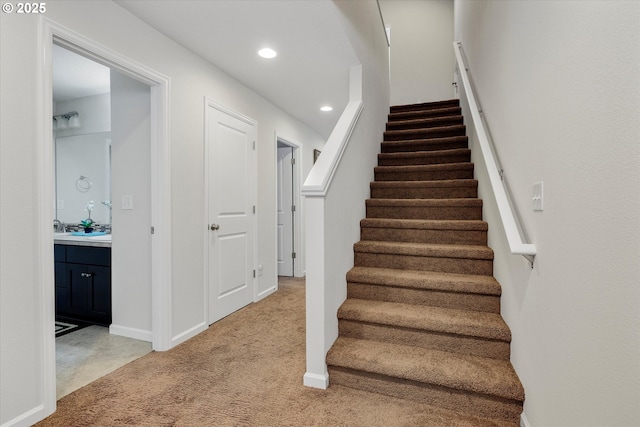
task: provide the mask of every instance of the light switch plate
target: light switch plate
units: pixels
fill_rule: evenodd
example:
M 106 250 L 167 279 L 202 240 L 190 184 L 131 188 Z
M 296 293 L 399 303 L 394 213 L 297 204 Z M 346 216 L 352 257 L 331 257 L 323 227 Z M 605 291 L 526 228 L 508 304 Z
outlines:
M 123 195 L 122 198 L 122 202 L 121 206 L 123 210 L 132 210 L 133 208 L 133 206 L 132 195 Z
M 534 183 L 533 188 L 533 198 L 532 196 L 533 204 L 533 211 L 543 211 L 544 206 L 543 201 L 543 182 L 542 181 Z

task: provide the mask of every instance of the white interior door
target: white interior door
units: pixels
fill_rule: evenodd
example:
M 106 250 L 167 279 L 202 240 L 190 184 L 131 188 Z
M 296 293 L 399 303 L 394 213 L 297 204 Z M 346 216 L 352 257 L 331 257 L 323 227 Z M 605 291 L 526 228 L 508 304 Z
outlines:
M 254 227 L 255 185 L 255 174 L 254 143 L 256 139 L 256 124 L 249 119 L 223 111 L 207 104 L 207 123 L 206 142 L 208 150 L 207 166 L 208 184 L 208 263 L 209 319 L 210 324 L 245 306 L 254 300 L 254 255 L 255 233 Z
M 277 228 L 278 250 L 278 276 L 294 276 L 293 255 L 293 208 L 294 204 L 293 199 L 293 147 L 279 147 L 277 153 Z

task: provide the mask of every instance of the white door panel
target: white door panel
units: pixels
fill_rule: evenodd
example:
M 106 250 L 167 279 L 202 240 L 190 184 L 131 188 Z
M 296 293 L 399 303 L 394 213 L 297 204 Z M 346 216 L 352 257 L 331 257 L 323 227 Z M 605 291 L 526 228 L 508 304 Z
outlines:
M 293 276 L 293 214 L 292 210 L 293 202 L 293 172 L 292 168 L 293 148 L 289 147 L 285 147 L 277 149 L 277 226 L 278 248 L 278 276 Z
M 254 297 L 254 254 L 255 236 L 253 212 L 255 197 L 254 143 L 256 135 L 256 124 L 211 107 L 207 106 L 207 136 L 206 140 L 208 152 L 207 164 L 208 180 L 208 278 L 209 300 L 209 324 L 216 321 L 252 302 Z

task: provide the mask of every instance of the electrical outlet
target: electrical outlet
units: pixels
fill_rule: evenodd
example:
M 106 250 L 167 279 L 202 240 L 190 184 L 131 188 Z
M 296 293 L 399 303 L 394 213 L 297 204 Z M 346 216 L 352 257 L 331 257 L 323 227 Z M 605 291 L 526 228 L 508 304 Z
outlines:
M 533 195 L 532 199 L 533 203 L 533 211 L 543 211 L 544 206 L 543 203 L 543 181 L 534 183 L 533 188 Z
M 124 210 L 132 210 L 133 208 L 133 206 L 132 195 L 123 195 L 122 198 L 121 208 Z

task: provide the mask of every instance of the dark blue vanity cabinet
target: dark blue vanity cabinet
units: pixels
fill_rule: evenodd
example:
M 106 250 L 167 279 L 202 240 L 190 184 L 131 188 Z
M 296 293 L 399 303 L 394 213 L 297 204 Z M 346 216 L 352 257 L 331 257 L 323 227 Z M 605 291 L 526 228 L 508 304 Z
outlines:
M 111 248 L 54 244 L 55 273 L 55 289 L 56 315 L 108 326 L 111 322 Z

